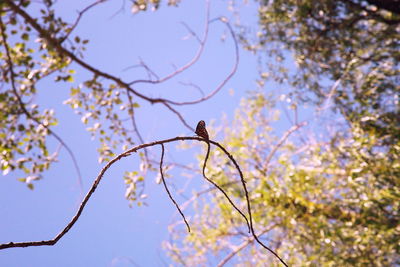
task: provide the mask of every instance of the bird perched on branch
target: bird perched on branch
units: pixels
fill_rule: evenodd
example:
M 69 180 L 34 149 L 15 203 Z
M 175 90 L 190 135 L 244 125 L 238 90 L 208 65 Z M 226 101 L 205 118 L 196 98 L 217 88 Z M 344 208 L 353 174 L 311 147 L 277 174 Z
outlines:
M 198 122 L 195 133 L 199 136 L 207 140 L 209 140 L 209 136 L 207 131 L 206 129 L 206 125 L 204 121 L 202 120 Z

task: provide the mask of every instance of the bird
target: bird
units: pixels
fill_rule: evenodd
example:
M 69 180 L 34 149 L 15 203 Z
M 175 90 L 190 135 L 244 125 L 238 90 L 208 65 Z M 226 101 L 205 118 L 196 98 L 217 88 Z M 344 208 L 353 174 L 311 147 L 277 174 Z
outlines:
M 206 129 L 206 125 L 204 120 L 200 120 L 197 125 L 195 133 L 199 136 L 207 140 L 209 140 L 209 136 L 207 131 Z

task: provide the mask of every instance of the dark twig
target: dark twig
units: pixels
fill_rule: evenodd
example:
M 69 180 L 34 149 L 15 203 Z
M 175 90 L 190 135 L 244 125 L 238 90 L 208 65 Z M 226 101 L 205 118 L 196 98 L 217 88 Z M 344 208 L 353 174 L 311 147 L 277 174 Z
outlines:
M 253 225 L 253 221 L 252 217 L 251 208 L 248 190 L 244 178 L 243 174 L 238 164 L 233 157 L 225 148 L 218 143 L 210 140 L 209 142 L 210 142 L 219 147 L 229 158 L 235 166 L 235 167 L 239 173 L 244 191 L 245 191 L 245 195 L 247 203 L 248 211 L 249 215 L 250 227 L 251 233 L 254 238 L 256 241 L 258 243 L 264 248 L 270 252 L 276 257 L 280 260 L 281 263 L 288 267 L 288 266 L 283 259 L 279 257 L 277 253 L 267 246 L 261 241 L 259 239 L 255 233 L 255 231 Z
M 213 181 L 206 176 L 205 171 L 206 165 L 210 152 L 210 144 L 211 143 L 207 142 L 207 151 L 206 156 L 204 160 L 203 169 L 203 176 L 206 180 L 217 188 L 222 192 L 229 202 L 235 209 L 245 220 L 248 227 L 248 230 L 250 234 L 250 226 L 249 222 L 247 218 L 240 209 L 236 207 L 236 206 L 224 190 L 218 185 Z
M 141 149 L 159 144 L 164 143 L 172 142 L 178 140 L 198 140 L 201 138 L 191 137 L 177 137 L 175 138 L 169 139 L 140 145 L 126 151 L 118 155 L 108 162 L 102 169 L 97 177 L 86 195 L 80 205 L 76 213 L 70 221 L 65 228 L 52 239 L 48 240 L 38 241 L 18 242 L 16 243 L 12 242 L 0 244 L 0 250 L 9 248 L 18 247 L 43 246 L 50 246 L 54 245 L 69 231 L 79 218 L 88 201 L 92 195 L 95 191 L 98 185 L 103 177 L 105 173 L 114 163 L 123 158 L 131 155 L 131 153 L 136 152 Z
M 179 206 L 172 196 L 167 186 L 164 176 L 162 167 L 163 163 L 165 149 L 164 148 L 164 144 L 162 143 L 160 144 L 162 148 L 160 164 L 160 172 L 161 178 L 167 193 L 169 197 L 174 204 L 181 215 L 187 227 L 188 231 L 189 233 L 190 231 L 190 227 L 183 213 L 179 207 Z
M 205 42 L 201 40 L 198 36 L 185 22 L 181 22 L 181 23 L 186 29 L 190 34 L 191 35 L 197 40 L 200 45 Z M 207 19 L 208 21 L 208 18 Z
M 138 137 L 139 141 L 144 144 L 144 140 L 137 126 L 135 116 L 133 105 L 133 100 L 130 91 L 127 91 L 128 100 L 129 102 L 129 106 L 128 111 L 129 109 L 129 114 L 131 121 L 133 129 Z M 146 149 L 144 149 L 144 154 L 145 162 L 146 166 L 145 165 L 146 171 L 149 165 L 149 161 L 148 150 Z
M 177 116 L 185 126 L 189 129 L 194 132 L 194 130 L 186 121 L 180 112 L 179 112 L 175 109 L 171 107 L 171 105 L 166 102 L 162 102 L 163 105 L 165 106 L 171 111 L 177 115 Z
M 184 86 L 187 86 L 195 88 L 201 95 L 203 97 L 205 96 L 204 92 L 200 86 L 191 82 L 185 82 L 181 81 L 178 83 Z

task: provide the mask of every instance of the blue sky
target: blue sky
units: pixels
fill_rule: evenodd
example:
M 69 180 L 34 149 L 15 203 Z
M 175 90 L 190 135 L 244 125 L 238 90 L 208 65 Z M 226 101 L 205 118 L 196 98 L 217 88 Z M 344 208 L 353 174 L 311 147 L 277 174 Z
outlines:
M 125 187 L 122 177 L 124 171 L 139 170 L 139 160 L 133 156 L 117 163 L 106 174 L 76 224 L 55 246 L 45 247 L 14 248 L 0 251 L 0 266 L 162 266 L 170 262 L 161 247 L 161 242 L 168 238 L 168 224 L 180 219 L 161 185 L 155 184 L 156 174 L 146 176 L 146 190 L 148 207 L 129 207 L 128 202 L 124 197 Z M 183 1 L 178 8 L 161 7 L 157 12 L 148 12 L 132 15 L 127 5 L 125 11 L 116 14 L 124 1 L 109 1 L 90 11 L 85 15 L 75 33 L 84 39 L 90 39 L 84 59 L 98 68 L 127 80 L 143 78 L 143 73 L 136 69 L 124 69 L 138 63 L 140 58 L 162 76 L 174 70 L 173 65 L 180 66 L 192 58 L 198 48 L 198 44 L 194 38 L 187 39 L 188 32 L 179 22 L 185 22 L 200 36 L 204 30 L 205 6 L 204 1 Z M 17 180 L 19 173 L 11 173 L 0 179 L 0 243 L 52 239 L 69 221 L 77 210 L 81 196 L 72 162 L 63 148 L 58 163 L 44 174 L 44 179 L 36 183 L 33 192 Z M 209 38 L 203 56 L 193 68 L 170 82 L 157 86 L 140 85 L 136 89 L 151 96 L 162 96 L 174 99 L 191 99 L 199 97 L 199 93 L 190 88 L 180 85 L 179 81 L 197 83 L 208 93 L 223 80 L 233 66 L 234 47 L 229 35 L 223 43 L 220 37 L 228 32 L 222 23 L 212 23 Z M 43 108 L 54 108 L 59 119 L 59 125 L 54 129 L 74 150 L 82 172 L 84 194 L 88 190 L 103 165 L 97 162 L 97 142 L 91 139 L 80 119 L 70 108 L 62 103 L 68 96 L 70 84 L 54 83 L 51 78 L 40 84 L 37 100 Z M 256 58 L 241 49 L 239 67 L 235 76 L 215 97 L 201 104 L 179 109 L 193 128 L 201 118 L 209 123 L 213 118 L 218 122 L 224 113 L 230 118 L 247 90 L 254 90 L 257 73 Z M 151 105 L 139 100 L 141 107 L 138 111 L 137 122 L 146 142 L 183 135 L 193 135 L 172 113 L 158 105 Z M 58 1 L 56 9 L 59 15 L 71 22 L 76 17 L 76 13 L 92 1 Z M 227 1 L 211 1 L 211 18 L 223 15 L 234 22 L 232 13 L 227 10 Z M 167 160 L 195 160 L 194 149 L 186 153 L 176 151 L 171 143 L 167 148 Z M 256 7 L 252 4 L 241 7 L 242 18 L 249 24 L 256 21 Z M 76 72 L 74 86 L 91 77 L 87 72 L 73 65 Z M 202 182 L 200 176 L 195 176 L 190 184 L 199 190 L 207 185 Z M 179 176 L 174 183 L 178 188 L 187 179 Z M 160 149 L 155 147 L 154 154 L 159 155 Z

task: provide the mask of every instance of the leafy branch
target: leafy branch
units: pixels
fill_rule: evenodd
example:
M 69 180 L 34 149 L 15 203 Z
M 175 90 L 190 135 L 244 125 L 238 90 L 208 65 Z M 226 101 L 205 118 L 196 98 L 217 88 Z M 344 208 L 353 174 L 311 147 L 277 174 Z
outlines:
M 29 14 L 20 6 L 11 0 L 5 0 L 5 2 L 10 8 L 14 12 L 23 18 L 27 24 L 37 31 L 41 38 L 43 38 L 51 48 L 55 50 L 60 56 L 68 58 L 97 77 L 102 77 L 113 82 L 120 87 L 131 93 L 135 96 L 151 104 L 161 104 L 171 111 L 176 114 L 181 121 L 188 129 L 193 130 L 184 119 L 182 115 L 172 106 L 177 106 L 192 105 L 200 103 L 209 99 L 221 90 L 224 86 L 233 76 L 236 72 L 239 62 L 239 53 L 238 44 L 234 32 L 227 19 L 223 17 L 209 20 L 209 2 L 206 0 L 206 7 L 207 11 L 204 35 L 200 42 L 200 46 L 195 56 L 185 65 L 161 79 L 153 80 L 143 80 L 141 79 L 129 82 L 124 81 L 115 75 L 106 72 L 99 69 L 80 58 L 70 50 L 62 45 L 64 38 L 59 39 L 55 37 L 33 17 Z M 160 97 L 154 98 L 141 93 L 131 86 L 138 83 L 157 84 L 162 83 L 174 77 L 183 72 L 195 64 L 200 58 L 203 52 L 207 40 L 209 24 L 216 21 L 225 24 L 229 31 L 235 47 L 235 57 L 232 69 L 219 85 L 209 94 L 198 99 L 182 102 Z M 105 1 L 96 1 L 79 13 L 78 18 L 71 29 L 74 29 L 79 21 L 81 16 L 89 9 L 96 5 Z M 143 62 L 142 67 L 152 72 Z
M 51 135 L 66 149 L 72 160 L 73 164 L 78 176 L 79 187 L 82 193 L 83 189 L 82 181 L 81 172 L 77 161 L 75 155 L 72 150 L 64 140 L 46 124 L 40 121 L 39 119 L 29 112 L 17 89 L 16 85 L 14 67 L 12 58 L 8 44 L 7 39 L 6 28 L 0 15 L 0 21 L 1 41 L 3 44 L 5 49 L 6 59 L 8 65 L 8 69 L 10 76 L 11 85 L 12 91 L 16 98 L 18 104 L 20 108 L 27 118 L 46 129 L 50 135 Z

